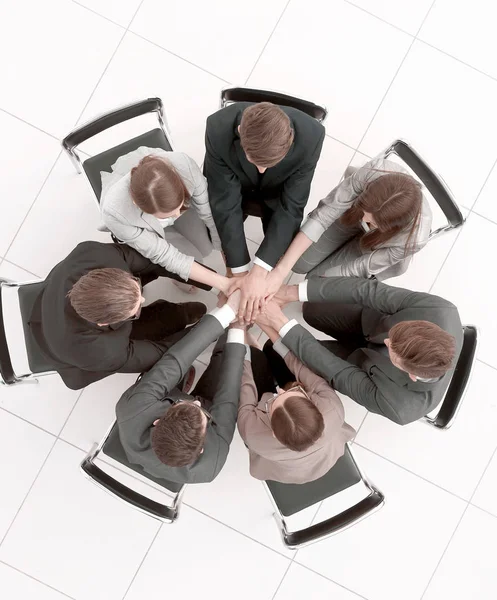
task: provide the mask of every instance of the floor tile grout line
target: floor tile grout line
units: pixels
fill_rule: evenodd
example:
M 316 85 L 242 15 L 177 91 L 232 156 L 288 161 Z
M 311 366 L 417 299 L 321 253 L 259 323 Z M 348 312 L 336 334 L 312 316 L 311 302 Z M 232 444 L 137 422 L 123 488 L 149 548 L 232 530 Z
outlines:
M 356 441 L 354 441 L 353 444 L 358 447 L 363 449 L 397 467 L 410 474 L 411 475 L 424 481 L 445 492 L 465 503 L 470 501 L 434 482 L 419 474 L 396 462 L 391 459 L 380 454 Z
M 431 294 L 434 287 L 445 265 L 448 260 L 453 248 L 457 241 L 463 230 L 464 225 L 463 227 L 460 227 L 455 236 L 453 242 L 450 247 L 442 263 L 439 268 L 435 277 L 432 282 L 428 291 Z M 471 210 L 468 216 L 471 214 Z
M 292 562 L 313 573 L 351 593 L 363 600 L 369 600 L 368 598 L 357 592 L 343 585 L 327 576 L 304 564 L 296 559 Z
M 484 189 L 493 172 L 496 167 L 497 163 L 497 158 L 496 158 L 493 163 L 478 192 L 475 198 L 475 199 L 469 208 L 469 211 L 472 212 L 475 206 L 478 201 L 480 196 Z
M 434 5 L 436 0 L 433 0 L 429 8 L 409 46 L 397 69 L 394 74 L 392 79 L 380 101 L 378 106 L 365 130 L 364 134 L 357 145 L 358 152 L 362 144 L 376 117 L 379 112 L 397 77 L 412 48 L 423 25 L 431 11 Z
M 414 37 L 418 34 L 420 30 L 415 34 L 409 32 L 379 16 L 375 14 L 360 6 L 356 5 L 353 1 L 349 0 L 343 0 L 343 1 L 357 9 L 384 23 L 401 32 L 409 36 L 410 37 Z
M 293 563 L 293 558 L 288 565 L 276 589 L 273 595 L 271 600 L 275 600 L 276 597 L 281 586 Z
M 10 564 L 6 561 L 0 558 L 0 563 L 5 565 L 10 568 L 27 577 L 54 591 L 55 591 L 71 600 L 76 600 L 74 597 L 67 594 L 49 584 L 48 584 L 24 571 Z
M 285 13 L 291 1 L 292 0 L 287 0 L 287 2 L 275 24 L 258 57 L 255 62 L 246 79 L 244 85 L 246 86 L 248 82 L 259 62 L 268 45 L 271 40 L 273 35 Z
M 479 217 L 495 225 L 497 225 L 497 221 L 494 220 L 480 213 L 473 209 L 471 209 L 471 214 L 474 214 Z
M 490 364 L 477 357 L 476 360 L 481 363 L 490 368 L 497 370 L 497 367 Z
M 53 451 L 57 442 L 57 439 L 55 439 L 49 451 L 28 490 L 17 510 L 7 530 L 0 541 L 0 548 L 4 542 L 16 521 L 26 501 L 38 479 Z
M 0 111 L 17 120 L 29 126 L 46 135 L 60 143 L 60 138 L 37 126 L 16 115 L 5 109 L 0 107 Z
M 148 555 L 157 538 L 161 531 L 164 524 L 165 523 L 161 522 L 155 535 L 152 540 L 141 561 L 133 577 L 122 598 L 122 600 L 126 600 L 125 599 L 133 584 L 138 574 Z
M 226 84 L 231 85 L 231 82 L 216 74 L 202 67 L 168 49 L 136 32 L 137 31 L 128 30 L 130 34 L 135 36 L 152 45 L 162 50 L 186 63 L 223 82 Z
M 73 3 L 90 12 L 97 16 L 102 18 L 107 21 L 120 28 L 126 30 L 129 26 L 128 24 L 128 27 L 121 24 L 106 16 L 83 4 L 82 4 L 76 0 L 72 0 Z M 133 15 L 132 19 L 132 21 L 134 17 Z
M 496 519 L 497 519 L 497 515 L 493 513 L 487 509 L 483 508 L 480 506 L 472 502 L 469 502 L 470 506 L 479 510 Z
M 354 151 L 354 153 L 358 152 L 358 149 L 353 147 L 353 146 L 325 132 L 325 137 L 329 138 L 337 142 Z M 366 154 L 364 153 L 363 153 L 361 154 Z
M 59 439 L 70 418 L 79 402 L 86 388 L 85 386 L 80 392 L 76 399 L 76 400 L 62 426 L 58 433 L 57 438 Z
M 58 436 L 37 424 L 30 421 L 24 417 L 19 415 L 18 414 L 13 412 L 7 408 L 3 406 L 0 406 L 0 410 L 1 410 L 15 417 L 16 417 L 26 423 L 44 432 L 57 439 Z
M 22 266 L 17 264 L 12 261 L 7 259 L 2 259 L 6 262 L 13 266 L 23 270 L 30 274 L 39 279 L 41 279 L 43 278 Z
M 43 181 L 39 190 L 30 206 L 26 212 L 23 219 L 18 228 L 4 254 L 6 255 L 4 257 L 7 261 L 7 256 L 19 233 L 22 227 L 26 221 L 34 206 L 37 200 L 44 188 L 50 176 L 54 170 L 57 163 L 62 154 L 62 149 L 61 149 Z

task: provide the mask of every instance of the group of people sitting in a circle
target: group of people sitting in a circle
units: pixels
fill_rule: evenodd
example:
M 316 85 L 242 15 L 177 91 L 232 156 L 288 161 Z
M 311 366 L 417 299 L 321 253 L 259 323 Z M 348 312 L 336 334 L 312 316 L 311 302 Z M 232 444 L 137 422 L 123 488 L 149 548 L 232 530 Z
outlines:
M 342 181 L 303 219 L 325 134 L 322 124 L 297 109 L 266 103 L 235 103 L 214 113 L 207 119 L 204 173 L 187 154 L 142 147 L 118 159 L 110 173 L 102 172 L 101 216 L 103 225 L 120 243 L 82 242 L 49 273 L 30 317 L 30 328 L 42 351 L 70 389 L 78 389 L 118 372 L 142 374 L 116 404 L 119 437 L 130 463 L 141 466 L 148 475 L 179 483 L 212 482 L 224 465 L 236 426 L 250 453 L 250 470 L 254 478 L 301 484 L 321 477 L 334 465 L 356 432 L 345 422 L 344 407 L 336 392 L 401 425 L 420 419 L 441 403 L 462 346 L 462 327 L 456 306 L 441 297 L 385 285 L 382 281 L 405 272 L 413 255 L 428 242 L 433 216 L 420 184 L 399 163 L 374 159 L 358 169 L 348 168 Z M 142 308 L 144 286 L 158 277 L 170 277 L 185 293 L 214 288 L 219 292 L 219 306 L 206 315 L 206 306 L 199 302 L 173 303 L 164 298 Z M 244 233 L 244 220 L 250 215 L 262 218 L 264 238 L 251 262 Z M 289 320 L 282 309 L 290 302 L 302 303 L 303 319 L 332 339 L 318 341 L 297 320 Z M 217 339 L 210 363 L 194 387 L 193 361 Z M 222 251 L 227 275 L 219 274 L 201 263 L 214 249 Z M 262 349 L 250 334 L 250 326 L 255 322 L 269 337 Z M 299 285 L 284 285 L 291 271 L 308 275 Z

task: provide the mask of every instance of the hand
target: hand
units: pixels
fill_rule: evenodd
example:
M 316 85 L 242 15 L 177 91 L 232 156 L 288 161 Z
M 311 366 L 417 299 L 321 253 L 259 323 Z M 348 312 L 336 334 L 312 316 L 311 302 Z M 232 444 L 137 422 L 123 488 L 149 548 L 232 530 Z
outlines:
M 288 319 L 282 311 L 280 306 L 275 301 L 271 301 L 266 304 L 258 315 L 257 314 L 256 322 L 262 329 L 271 328 L 277 331 L 279 331 L 284 324 L 288 322 Z
M 269 273 L 266 279 L 266 296 L 263 303 L 266 303 L 273 299 L 273 298 L 283 284 L 284 278 L 285 278 L 284 274 L 279 271 L 277 266 L 274 270 Z
M 240 290 L 236 290 L 236 291 L 232 293 L 229 297 L 227 301 L 227 304 L 231 307 L 235 314 L 236 315 L 239 309 L 241 294 Z
M 217 308 L 220 308 L 225 305 L 228 299 L 226 295 L 222 292 L 220 291 L 218 294 Z
M 291 302 L 297 301 L 299 300 L 298 291 L 298 286 L 282 285 L 273 297 L 272 301 L 282 307 Z
M 242 292 L 239 310 L 239 319 L 244 322 L 248 323 L 254 321 L 263 304 L 266 293 L 266 283 L 268 275 L 268 271 L 258 265 L 254 265 L 250 273 L 242 282 L 240 288 Z
M 219 276 L 220 278 L 219 282 L 216 287 L 220 292 L 226 296 L 230 296 L 230 289 L 233 283 L 233 279 L 223 276 Z

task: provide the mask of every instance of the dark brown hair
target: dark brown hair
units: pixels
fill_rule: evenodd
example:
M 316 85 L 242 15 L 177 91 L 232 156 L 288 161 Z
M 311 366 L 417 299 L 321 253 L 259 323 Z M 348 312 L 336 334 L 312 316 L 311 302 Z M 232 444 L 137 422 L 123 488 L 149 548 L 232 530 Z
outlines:
M 180 205 L 184 209 L 188 208 L 189 193 L 182 179 L 174 167 L 167 161 L 157 156 L 149 155 L 142 159 L 138 165 L 131 170 L 130 191 L 133 200 L 138 207 L 146 213 L 153 214 L 160 212 L 166 213 L 176 210 Z
M 403 173 L 385 172 L 385 174 L 370 182 L 358 196 L 353 204 L 341 217 L 341 222 L 348 226 L 357 225 L 363 217 L 364 212 L 371 213 L 378 228 L 363 235 L 360 242 L 362 248 L 372 250 L 379 248 L 386 242 L 402 231 L 410 231 L 405 246 L 405 256 L 412 253 L 416 244 L 416 238 L 420 223 L 423 197 L 420 184 L 411 176 Z
M 104 268 L 91 270 L 80 278 L 72 287 L 67 295 L 73 308 L 79 316 L 92 323 L 99 324 L 113 324 L 124 321 L 130 317 L 141 296 L 140 287 L 136 285 L 136 280 L 130 273 L 118 268 Z
M 257 166 L 269 168 L 280 162 L 287 154 L 292 144 L 294 135 L 288 115 L 276 105 L 268 102 L 262 102 L 246 108 L 243 112 L 240 124 L 240 141 L 247 158 Z
M 324 428 L 324 422 L 322 414 L 318 409 L 309 399 L 302 396 L 290 396 L 284 400 L 282 404 L 273 410 L 271 417 L 271 425 L 274 435 L 283 445 L 292 450 L 297 452 L 301 452 L 306 450 L 314 444 L 322 435 Z
M 193 463 L 199 456 L 204 443 L 206 431 L 201 409 L 192 402 L 181 402 L 171 407 L 153 428 L 151 439 L 152 448 L 161 462 L 172 467 L 182 467 Z
M 428 321 L 419 320 L 415 321 L 405 321 L 397 324 L 389 330 L 390 348 L 400 359 L 405 370 L 414 375 L 424 378 L 437 378 L 442 376 L 451 368 L 455 354 L 455 338 L 437 325 Z

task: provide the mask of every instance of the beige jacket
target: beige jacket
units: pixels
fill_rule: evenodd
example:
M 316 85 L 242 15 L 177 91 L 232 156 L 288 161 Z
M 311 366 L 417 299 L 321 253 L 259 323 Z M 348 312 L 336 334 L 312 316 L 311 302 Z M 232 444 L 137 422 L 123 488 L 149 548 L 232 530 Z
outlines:
M 344 453 L 345 444 L 355 436 L 355 430 L 344 422 L 344 408 L 337 394 L 324 380 L 302 364 L 292 353 L 288 352 L 285 357 L 285 362 L 294 375 L 296 380 L 302 384 L 311 399 L 322 413 L 325 424 L 323 435 L 311 448 L 302 452 L 296 452 L 285 447 L 273 436 L 269 416 L 265 410 L 265 401 L 273 395 L 266 392 L 258 402 L 257 390 L 255 385 L 250 361 L 244 361 L 238 418 L 238 427 L 241 437 L 249 448 L 250 462 L 250 472 L 253 477 L 262 480 L 270 480 L 286 483 L 304 483 L 315 480 L 327 473 Z

